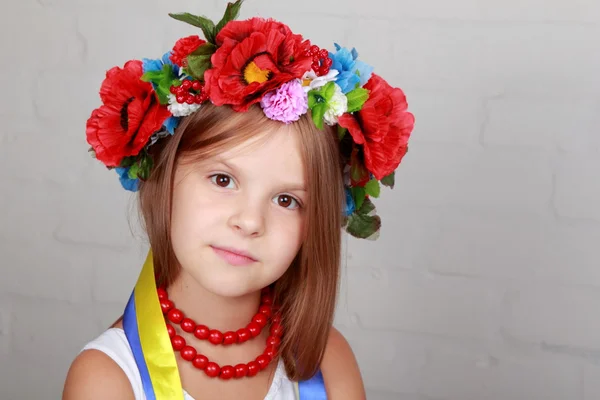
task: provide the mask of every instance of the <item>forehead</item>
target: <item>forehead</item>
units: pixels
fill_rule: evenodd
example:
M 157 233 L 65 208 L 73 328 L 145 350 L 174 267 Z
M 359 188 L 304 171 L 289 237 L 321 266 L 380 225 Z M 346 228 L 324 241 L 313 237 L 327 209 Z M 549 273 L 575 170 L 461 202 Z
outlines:
M 215 156 L 214 160 L 224 161 L 248 173 L 259 173 L 265 176 L 275 177 L 282 176 L 302 182 L 304 181 L 304 165 L 298 133 L 289 125 L 283 125 L 270 129 L 236 146 L 226 150 Z

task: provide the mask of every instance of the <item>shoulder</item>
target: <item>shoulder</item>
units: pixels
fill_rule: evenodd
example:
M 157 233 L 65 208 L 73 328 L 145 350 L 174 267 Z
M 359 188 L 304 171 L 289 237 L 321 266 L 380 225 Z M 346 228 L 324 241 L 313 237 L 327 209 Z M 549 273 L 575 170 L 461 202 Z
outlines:
M 116 400 L 134 400 L 134 394 L 130 383 L 127 377 L 121 368 L 108 356 L 104 353 L 98 350 L 91 349 L 84 351 L 77 356 L 73 362 L 68 372 L 63 392 L 62 400 L 78 400 L 82 399 L 91 400 L 97 400 L 110 398 Z
M 321 366 L 322 371 L 328 396 L 328 399 L 335 400 L 341 399 L 348 400 L 364 400 L 366 397 L 364 386 L 358 364 L 351 348 L 349 344 L 342 334 L 336 329 L 332 327 L 326 347 Z

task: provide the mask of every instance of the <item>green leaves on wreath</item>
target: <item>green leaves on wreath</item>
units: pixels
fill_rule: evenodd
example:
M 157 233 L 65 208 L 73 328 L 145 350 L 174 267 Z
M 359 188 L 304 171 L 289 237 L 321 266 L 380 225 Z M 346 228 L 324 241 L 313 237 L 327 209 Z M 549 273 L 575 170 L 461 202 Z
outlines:
M 329 82 L 318 89 L 313 89 L 308 92 L 308 106 L 311 110 L 312 118 L 314 123 L 319 129 L 323 129 L 323 121 L 324 115 L 329 106 L 328 103 L 332 98 L 335 93 L 335 86 L 334 82 Z
M 198 16 L 188 13 L 169 13 L 169 17 L 170 16 L 175 19 L 189 24 L 199 28 L 203 31 L 206 41 L 214 44 L 216 36 L 216 30 L 215 25 L 213 21 L 203 16 Z
M 382 184 L 392 189 L 394 188 L 395 180 L 395 172 L 392 172 L 392 173 L 384 177 L 381 181 Z
M 378 233 L 381 227 L 381 218 L 376 213 L 375 207 L 371 201 L 367 198 L 366 198 L 360 208 L 347 218 L 346 230 L 353 236 L 362 239 L 368 239 L 373 240 L 378 237 Z
M 140 79 L 145 82 L 152 82 L 155 86 L 155 91 L 158 97 L 160 104 L 164 105 L 169 103 L 168 102 L 170 91 L 170 87 L 175 84 L 180 82 L 175 75 L 173 70 L 173 66 L 169 64 L 164 64 L 162 69 L 157 71 L 147 71 Z
M 211 68 L 211 55 L 215 52 L 217 48 L 214 44 L 207 42 L 202 45 L 188 56 L 187 59 L 188 65 L 186 69 L 186 73 L 198 80 L 203 81 L 204 73 L 206 70 Z
M 120 166 L 124 168 L 129 168 L 128 173 L 128 179 L 137 179 L 144 180 L 148 179 L 151 170 L 153 166 L 153 160 L 151 156 L 144 151 L 136 157 L 127 157 L 122 160 Z
M 223 17 L 216 26 L 212 20 L 203 16 L 198 16 L 188 13 L 171 13 L 168 15 L 175 19 L 189 24 L 199 28 L 203 31 L 206 41 L 211 44 L 216 44 L 216 37 L 222 28 L 229 22 L 236 19 L 239 15 L 239 13 L 243 0 L 238 0 L 233 3 L 228 3 Z
M 369 97 L 369 90 L 362 88 L 356 88 L 346 94 L 347 99 L 348 103 L 348 108 L 347 113 L 355 112 L 361 110 L 364 104 Z
M 234 3 L 228 2 L 224 15 L 217 25 L 216 30 L 216 34 L 229 22 L 236 19 L 239 15 L 240 10 L 243 0 L 238 0 Z

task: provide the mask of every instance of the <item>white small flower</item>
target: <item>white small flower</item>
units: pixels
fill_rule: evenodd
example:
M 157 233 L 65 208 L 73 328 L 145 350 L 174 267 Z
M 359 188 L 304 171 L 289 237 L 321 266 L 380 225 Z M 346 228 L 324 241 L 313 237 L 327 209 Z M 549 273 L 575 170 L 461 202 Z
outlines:
M 317 89 L 323 86 L 330 81 L 334 81 L 339 72 L 340 71 L 331 68 L 327 75 L 321 76 L 317 76 L 315 72 L 311 69 L 303 75 L 302 80 L 304 90 L 307 92 L 313 89 Z
M 200 104 L 190 104 L 184 103 L 182 104 L 177 102 L 175 95 L 169 93 L 169 103 L 168 108 L 172 115 L 176 117 L 182 117 L 190 115 L 197 111 L 201 106 Z
M 347 97 L 342 91 L 341 87 L 334 83 L 335 91 L 331 99 L 327 102 L 328 108 L 324 115 L 324 121 L 330 126 L 334 125 L 338 123 L 338 117 L 344 114 L 348 110 L 347 101 Z

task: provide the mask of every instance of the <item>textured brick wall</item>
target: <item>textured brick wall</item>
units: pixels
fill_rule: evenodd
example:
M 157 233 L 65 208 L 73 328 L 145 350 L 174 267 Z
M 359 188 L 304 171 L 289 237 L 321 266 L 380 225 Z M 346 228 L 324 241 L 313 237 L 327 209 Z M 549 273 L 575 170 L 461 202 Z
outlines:
M 348 251 L 336 324 L 348 338 L 357 354 L 371 400 L 590 400 L 600 398 L 600 136 L 600 3 L 594 0 L 506 1 L 453 0 L 393 1 L 247 0 L 241 17 L 257 15 L 277 17 L 318 44 L 332 48 L 332 41 L 357 48 L 362 59 L 376 66 L 376 71 L 406 92 L 417 121 L 411 149 L 397 175 L 397 188 L 376 202 L 385 223 L 379 242 L 347 241 Z M 81 346 L 112 322 L 120 312 L 135 281 L 145 250 L 132 210 L 133 198 L 120 189 L 116 176 L 88 157 L 84 125 L 90 111 L 99 105 L 98 90 L 105 70 L 129 59 L 160 56 L 178 38 L 196 31 L 165 16 L 167 12 L 196 11 L 218 19 L 226 1 L 92 0 L 13 0 L 4 5 L 0 18 L 0 40 L 2 52 L 0 113 L 3 123 L 0 132 L 0 399 L 59 398 L 67 367 Z

